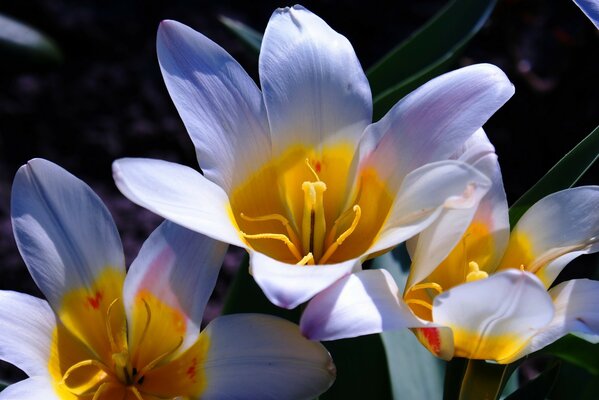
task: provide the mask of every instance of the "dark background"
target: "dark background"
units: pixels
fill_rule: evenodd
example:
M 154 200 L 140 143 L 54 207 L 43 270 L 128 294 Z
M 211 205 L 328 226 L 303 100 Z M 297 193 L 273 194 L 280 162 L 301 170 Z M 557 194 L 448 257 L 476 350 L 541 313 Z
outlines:
M 64 60 L 60 65 L 44 68 L 25 65 L 18 67 L 0 58 L 0 289 L 16 290 L 41 295 L 30 278 L 15 246 L 9 219 L 10 186 L 16 170 L 30 158 L 43 157 L 59 164 L 88 183 L 108 205 L 121 232 L 129 264 L 152 229 L 159 224 L 160 218 L 132 204 L 117 191 L 111 178 L 111 162 L 119 157 L 140 156 L 170 160 L 197 168 L 193 147 L 163 84 L 155 54 L 155 34 L 161 19 L 176 19 L 203 33 L 225 48 L 257 79 L 257 58 L 218 21 L 219 14 L 236 18 L 262 32 L 274 8 L 292 4 L 264 1 L 147 1 L 139 0 L 101 1 L 29 0 L 0 2 L 0 12 L 29 24 L 50 36 L 62 51 Z M 533 184 L 559 159 L 599 123 L 598 73 L 599 69 L 599 33 L 571 0 L 500 0 L 489 21 L 460 57 L 455 67 L 488 61 L 501 67 L 516 86 L 516 95 L 484 126 L 500 157 L 509 202 L 513 202 Z M 323 18 L 336 30 L 349 37 L 365 70 L 428 19 L 446 3 L 431 1 L 358 2 L 306 1 L 302 4 Z M 239 257 L 239 250 L 230 253 L 206 316 L 208 320 L 216 316 Z M 571 268 L 576 276 L 589 272 L 588 264 L 597 265 L 595 258 L 583 257 Z M 599 170 L 596 166 L 582 179 L 585 184 L 599 184 Z

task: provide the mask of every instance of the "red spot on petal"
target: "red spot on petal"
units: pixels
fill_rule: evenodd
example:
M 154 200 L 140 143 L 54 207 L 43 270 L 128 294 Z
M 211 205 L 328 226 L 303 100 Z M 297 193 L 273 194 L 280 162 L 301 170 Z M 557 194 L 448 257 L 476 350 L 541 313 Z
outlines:
M 434 328 L 420 328 L 418 329 L 421 334 L 422 339 L 426 341 L 428 345 L 430 350 L 436 354 L 440 354 L 441 346 L 441 340 L 438 329 Z
M 315 165 L 314 166 L 316 172 L 319 173 L 321 172 L 322 166 L 320 161 L 316 161 Z
M 193 358 L 191 362 L 191 364 L 186 371 L 186 373 L 189 379 L 195 382 L 196 370 L 197 359 L 195 358 Z
M 96 292 L 94 297 L 87 297 L 87 300 L 90 305 L 92 308 L 97 310 L 99 308 L 101 301 L 103 297 L 102 293 L 99 291 L 97 292 Z

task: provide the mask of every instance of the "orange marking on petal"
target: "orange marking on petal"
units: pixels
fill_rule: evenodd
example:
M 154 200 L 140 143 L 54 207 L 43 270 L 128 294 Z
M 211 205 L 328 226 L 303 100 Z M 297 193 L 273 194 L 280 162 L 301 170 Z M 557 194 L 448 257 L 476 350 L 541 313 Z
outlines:
M 419 333 L 421 334 L 421 338 L 427 342 L 430 351 L 436 354 L 439 354 L 441 349 L 441 341 L 438 330 L 435 328 L 418 328 Z
M 314 166 L 315 171 L 318 173 L 320 173 L 322 168 L 321 162 L 320 161 L 316 161 L 315 165 Z
M 87 297 L 87 300 L 91 307 L 96 310 L 98 309 L 103 298 L 103 295 L 101 291 L 97 291 L 94 297 Z
M 186 373 L 190 380 L 194 381 L 195 383 L 196 371 L 197 359 L 194 357 L 191 362 L 191 364 L 186 371 Z

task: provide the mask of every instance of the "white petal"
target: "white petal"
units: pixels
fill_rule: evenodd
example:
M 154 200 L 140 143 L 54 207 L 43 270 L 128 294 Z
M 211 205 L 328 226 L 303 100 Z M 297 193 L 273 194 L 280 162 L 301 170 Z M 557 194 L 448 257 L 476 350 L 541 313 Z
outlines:
M 384 270 L 368 270 L 359 272 L 343 278 L 313 298 L 304 310 L 300 323 L 302 334 L 312 340 L 334 340 L 359 336 L 404 328 L 428 327 L 433 325 L 419 319 L 413 315 L 409 308 L 398 296 L 399 290 L 390 274 Z
M 133 262 L 128 272 L 123 289 L 125 308 L 129 322 L 129 326 L 133 326 L 133 305 L 136 295 L 141 291 L 148 291 L 167 305 L 180 312 L 186 319 L 187 332 L 185 336 L 191 340 L 185 347 L 195 341 L 199 332 L 205 307 L 214 288 L 227 247 L 225 243 L 219 242 L 179 226 L 169 221 L 164 221 L 150 236 L 143 245 L 138 256 Z
M 598 30 L 599 28 L 599 2 L 596 0 L 573 0 L 576 4 L 593 23 Z
M 518 268 L 521 262 L 527 270 L 535 272 L 548 288 L 567 263 L 577 256 L 583 254 L 587 254 L 599 251 L 599 186 L 585 186 L 565 190 L 549 195 L 535 203 L 521 218 L 512 232 L 512 237 L 505 257 L 502 261 L 502 268 Z M 526 259 L 518 260 L 516 254 L 523 254 Z
M 480 265 L 481 269 L 488 272 L 494 271 L 503 255 L 509 239 L 509 221 L 507 201 L 497 157 L 494 153 L 494 149 L 481 129 L 467 141 L 465 145 L 455 157 L 459 160 L 468 163 L 491 179 L 491 186 L 476 208 L 458 209 L 444 209 L 439 218 L 419 235 L 408 248 L 412 258 L 411 273 L 408 286 L 421 281 L 433 272 L 463 238 L 464 231 L 472 224 L 471 235 L 481 235 L 490 237 L 490 243 L 482 237 L 470 238 L 470 242 L 472 246 L 487 244 L 492 246 L 485 251 L 485 265 Z
M 13 182 L 11 216 L 17 245 L 33 278 L 52 306 L 56 308 L 65 291 L 73 287 L 90 287 L 98 274 L 108 267 L 116 268 L 125 272 L 124 259 L 121 242 L 116 227 L 110 214 L 100 199 L 86 184 L 57 165 L 42 159 L 33 159 L 19 169 Z
M 390 181 L 401 182 L 402 178 L 411 171 L 429 162 L 447 159 L 459 149 L 467 139 L 485 123 L 514 93 L 514 87 L 502 71 L 493 65 L 479 64 L 466 67 L 437 77 L 414 91 L 399 102 L 378 122 L 369 126 L 364 133 L 363 139 L 360 145 L 360 153 L 364 164 L 373 166 L 388 175 Z
M 113 163 L 113 175 L 116 185 L 123 194 L 132 201 L 167 219 L 187 228 L 219 240 L 242 247 L 246 246 L 241 240 L 237 230 L 229 216 L 229 201 L 225 192 L 219 186 L 208 180 L 195 170 L 181 165 L 159 160 L 126 158 L 118 160 Z
M 9 386 L 0 393 L 0 400 L 37 400 L 41 399 L 48 400 L 59 400 L 59 398 L 53 387 L 52 383 L 48 378 L 37 376 L 36 376 L 23 380 Z
M 261 253 L 250 250 L 250 272 L 268 299 L 274 304 L 282 308 L 292 309 L 307 301 L 342 277 L 352 272 L 360 269 L 360 261 L 356 259 L 349 260 L 338 264 L 310 265 L 305 266 L 280 262 Z
M 370 254 L 390 248 L 412 237 L 434 222 L 444 209 L 466 209 L 475 207 L 489 188 L 490 182 L 486 177 L 475 169 L 459 161 L 441 161 L 435 163 L 431 163 L 419 168 L 406 176 L 400 188 L 378 239 L 368 251 Z
M 219 317 L 210 323 L 202 335 L 208 335 L 210 339 L 210 346 L 205 362 L 205 367 L 207 387 L 201 399 L 262 399 L 266 400 L 291 399 L 313 399 L 330 387 L 335 377 L 335 368 L 329 354 L 323 346 L 316 342 L 312 342 L 301 336 L 298 326 L 277 317 L 255 314 L 241 314 Z
M 531 273 L 513 269 L 492 275 L 488 278 L 460 285 L 435 297 L 433 304 L 433 322 L 449 327 L 453 330 L 456 355 L 467 358 L 490 359 L 502 362 L 515 353 L 533 336 L 547 325 L 553 317 L 554 309 L 552 301 L 541 282 Z
M 294 144 L 317 148 L 320 144 L 341 139 L 353 145 L 372 119 L 372 100 L 368 82 L 351 45 L 347 39 L 330 28 L 322 19 L 299 5 L 276 10 L 270 19 L 263 38 L 259 64 L 260 78 L 272 134 L 273 155 L 279 154 Z
M 227 193 L 240 182 L 257 169 L 264 160 L 270 157 L 270 146 L 269 129 L 261 93 L 254 82 L 237 62 L 222 48 L 201 34 L 184 25 L 174 21 L 164 21 L 160 24 L 157 40 L 158 58 L 165 83 L 196 148 L 197 156 L 205 176 L 223 188 Z
M 561 283 L 553 288 L 549 292 L 555 307 L 555 314 L 550 324 L 533 337 L 523 350 L 513 358 L 515 359 L 539 350 L 565 335 L 569 333 L 580 333 L 586 335 L 599 335 L 599 282 L 586 279 L 579 279 Z
M 56 317 L 46 301 L 21 293 L 9 291 L 0 291 L 0 325 L 2 334 L 0 336 L 0 359 L 16 366 L 30 376 L 49 376 L 48 365 L 53 332 L 56 326 Z

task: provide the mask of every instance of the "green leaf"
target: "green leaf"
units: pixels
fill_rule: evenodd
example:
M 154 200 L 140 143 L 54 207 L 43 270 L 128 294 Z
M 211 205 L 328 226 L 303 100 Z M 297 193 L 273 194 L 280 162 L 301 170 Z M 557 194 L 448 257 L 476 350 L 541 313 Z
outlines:
M 483 360 L 467 360 L 466 367 L 460 385 L 455 385 L 454 381 L 452 386 L 454 391 L 446 390 L 444 394 L 446 399 L 472 400 L 483 399 L 494 400 L 499 399 L 508 380 L 519 364 L 515 363 L 507 365 L 498 364 L 487 362 Z M 454 390 L 459 386 L 459 393 Z
M 2 380 L 0 380 L 0 392 L 10 385 L 10 383 Z
M 505 398 L 507 400 L 518 400 L 541 399 L 545 399 L 551 391 L 557 379 L 560 369 L 560 362 L 558 361 L 552 363 L 540 374 L 535 378 L 529 381 L 513 393 Z
M 385 349 L 393 394 L 394 399 L 411 399 L 420 398 L 433 400 L 442 398 L 445 362 L 435 357 L 423 347 L 409 329 L 397 331 L 383 332 L 381 335 Z M 402 245 L 372 261 L 372 268 L 389 270 L 400 289 L 405 286 L 409 270 L 410 260 L 404 245 Z
M 352 398 L 370 398 L 391 399 L 391 389 L 384 348 L 380 335 L 370 335 L 357 338 L 341 340 L 323 343 L 331 354 L 337 369 L 337 379 L 331 388 L 324 394 L 320 396 L 320 400 L 338 400 Z M 291 310 L 287 310 L 279 308 L 270 303 L 249 273 L 248 260 L 247 254 L 231 286 L 223 310 L 223 314 L 256 312 L 278 316 L 297 323 L 300 317 L 301 307 Z
M 256 55 L 259 54 L 263 35 L 257 31 L 243 23 L 237 20 L 222 15 L 218 17 L 221 23 L 222 23 L 232 32 L 240 39 L 245 43 L 248 48 L 253 51 Z
M 2 68 L 13 67 L 20 68 L 24 66 L 37 65 L 52 65 L 62 62 L 62 57 L 61 52 L 52 40 L 37 30 L 10 17 L 0 14 L 0 56 L 2 59 Z
M 586 370 L 593 375 L 599 375 L 599 344 L 593 344 L 574 335 L 570 334 L 560 339 L 543 349 L 540 353 L 543 354 L 550 354 L 570 363 Z
M 497 0 L 454 0 L 449 3 L 421 28 L 392 50 L 368 71 L 367 75 L 371 85 L 375 106 L 375 115 L 379 116 L 385 113 L 390 105 L 392 105 L 417 85 L 436 76 L 451 64 L 460 52 L 485 23 L 495 6 Z
M 516 201 L 510 208 L 510 224 L 512 229 L 524 213 L 535 203 L 542 198 L 550 194 L 573 186 L 594 163 L 599 157 L 599 126 L 598 126 L 549 170 L 538 182 Z

